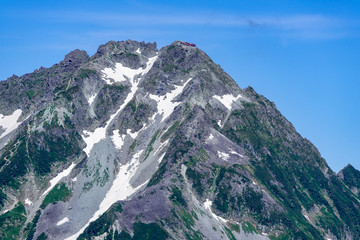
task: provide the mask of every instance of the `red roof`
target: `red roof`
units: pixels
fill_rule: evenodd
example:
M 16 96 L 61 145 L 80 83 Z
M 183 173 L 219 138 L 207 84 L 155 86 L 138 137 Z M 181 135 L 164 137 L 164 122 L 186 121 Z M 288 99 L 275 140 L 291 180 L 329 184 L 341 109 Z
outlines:
M 183 45 L 187 46 L 196 47 L 196 45 L 192 43 L 186 42 L 181 42 L 183 41 L 179 42 Z

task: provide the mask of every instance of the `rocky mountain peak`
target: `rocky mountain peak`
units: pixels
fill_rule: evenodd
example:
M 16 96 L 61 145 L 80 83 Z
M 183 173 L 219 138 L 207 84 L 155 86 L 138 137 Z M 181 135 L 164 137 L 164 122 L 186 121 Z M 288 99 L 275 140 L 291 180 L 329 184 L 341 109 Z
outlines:
M 14 239 L 208 239 L 359 239 L 359 172 L 348 165 L 337 177 L 311 142 L 300 135 L 292 125 L 279 111 L 273 103 L 250 87 L 244 90 L 238 87 L 235 81 L 204 52 L 192 43 L 177 41 L 158 50 L 156 44 L 128 40 L 109 42 L 99 47 L 97 52 L 89 58 L 86 52 L 78 50 L 69 53 L 61 63 L 0 83 L 0 239 L 6 239 L 10 232 Z
M 128 40 L 124 41 L 110 41 L 107 43 L 100 46 L 95 54 L 91 59 L 95 59 L 99 58 L 104 55 L 111 56 L 111 55 L 124 54 L 129 54 L 138 52 L 142 51 L 141 52 L 144 56 L 149 57 L 154 56 L 157 51 L 157 45 L 154 41 L 154 43 L 145 43 L 144 41 L 140 42 L 132 40 Z
M 349 163 L 349 164 L 346 165 L 343 169 L 339 171 L 337 175 L 341 178 L 344 179 L 346 177 L 350 177 L 352 175 L 358 175 L 360 172 L 359 170 L 358 170 Z M 359 176 L 360 178 L 360 175 Z
M 85 62 L 89 60 L 90 58 L 86 51 L 82 50 L 76 49 L 67 54 L 62 62 L 64 64 L 74 65 L 74 67 L 76 67 Z
M 339 177 L 355 195 L 360 196 L 360 171 L 355 168 L 350 164 L 349 164 L 345 167 L 337 174 Z

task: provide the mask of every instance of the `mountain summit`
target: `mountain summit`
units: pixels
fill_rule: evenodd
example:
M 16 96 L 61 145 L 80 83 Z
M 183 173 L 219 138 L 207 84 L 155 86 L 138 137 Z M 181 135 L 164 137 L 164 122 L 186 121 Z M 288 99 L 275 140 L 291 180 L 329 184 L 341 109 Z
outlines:
M 156 43 L 146 43 L 127 40 L 119 42 L 111 41 L 101 46 L 91 58 L 85 51 L 76 50 L 68 54 L 63 61 L 48 68 L 43 68 L 20 77 L 14 76 L 0 84 L 0 239 L 11 239 L 220 239 L 360 239 L 360 212 L 358 191 L 343 182 L 359 182 L 359 174 L 351 169 L 338 176 L 332 171 L 313 145 L 298 134 L 292 124 L 283 117 L 272 102 L 255 92 L 253 88 L 240 89 L 234 80 L 193 44 L 177 41 L 158 50 Z

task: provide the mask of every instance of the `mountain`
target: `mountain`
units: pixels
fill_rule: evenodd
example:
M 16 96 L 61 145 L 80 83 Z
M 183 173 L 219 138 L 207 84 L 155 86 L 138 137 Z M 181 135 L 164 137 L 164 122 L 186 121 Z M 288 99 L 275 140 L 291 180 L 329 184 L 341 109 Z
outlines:
M 0 239 L 9 239 L 231 239 L 360 239 L 360 197 L 352 193 L 345 172 L 339 176 L 331 170 L 314 145 L 298 133 L 294 127 L 277 109 L 275 105 L 250 87 L 243 89 L 202 51 L 192 44 L 177 41 L 158 50 L 156 43 L 129 41 L 111 42 L 101 46 L 91 58 L 85 51 L 76 50 L 68 54 L 63 61 L 48 68 L 42 68 L 20 77 L 14 76 L 0 83 Z
M 349 164 L 339 172 L 338 175 L 340 178 L 354 194 L 358 197 L 360 197 L 360 171 L 356 169 L 350 164 Z

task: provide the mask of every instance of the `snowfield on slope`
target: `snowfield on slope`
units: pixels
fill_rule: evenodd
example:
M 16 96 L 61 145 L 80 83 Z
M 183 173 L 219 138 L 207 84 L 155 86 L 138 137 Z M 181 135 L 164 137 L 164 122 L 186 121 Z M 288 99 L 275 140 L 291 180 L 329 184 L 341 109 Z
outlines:
M 224 222 L 222 223 L 226 223 L 227 221 L 227 220 L 221 217 L 216 215 L 216 214 L 212 212 L 211 205 L 212 207 L 212 201 L 208 200 L 210 199 L 205 199 L 207 200 L 204 203 L 204 205 L 205 209 L 209 210 L 212 216 L 219 221 Z
M 51 180 L 50 181 L 50 186 L 41 196 L 41 197 L 44 196 L 51 191 L 60 180 L 64 177 L 68 176 L 71 173 L 72 169 L 77 165 L 74 163 L 72 163 L 69 167 L 61 172 L 55 177 Z
M 134 77 L 138 74 L 146 74 L 152 67 L 157 58 L 157 56 L 148 59 L 147 66 L 144 70 L 141 68 L 135 71 L 137 71 L 136 75 L 131 75 L 135 70 L 130 68 L 123 67 L 121 63 L 116 63 L 122 66 L 113 70 L 109 67 L 102 71 L 108 72 L 111 70 L 110 74 L 117 82 L 125 80 L 124 75 L 128 77 L 131 84 L 131 90 L 124 101 L 124 103 L 119 107 L 118 111 L 111 116 L 104 127 L 100 127 L 94 130 L 94 132 L 84 131 L 82 137 L 84 141 L 85 141 L 87 145 L 85 149 L 84 148 L 85 153 L 89 156 L 92 148 L 95 144 L 99 142 L 106 137 L 106 130 L 113 120 L 125 107 L 132 99 L 137 91 L 139 82 L 135 81 Z M 108 78 L 104 78 L 106 82 Z
M 104 127 L 99 127 L 92 132 L 84 131 L 83 138 L 87 145 L 84 150 L 88 156 L 96 143 L 107 137 L 106 131 L 108 127 L 114 119 L 125 107 L 133 98 L 138 89 L 139 82 L 135 78 L 141 74 L 144 76 L 152 67 L 158 56 L 149 59 L 146 68 L 133 69 L 125 67 L 120 63 L 117 63 L 114 69 L 108 68 L 103 70 L 105 77 L 103 78 L 107 83 L 111 84 L 110 78 L 117 82 L 126 81 L 128 79 L 131 85 L 131 90 L 122 104 L 117 111 L 117 112 L 110 116 L 110 118 L 107 122 Z M 75 239 L 88 227 L 90 223 L 96 220 L 112 206 L 115 202 L 126 199 L 132 195 L 149 181 L 147 180 L 135 188 L 129 183 L 140 166 L 140 157 L 143 151 L 143 149 L 133 155 L 132 160 L 126 164 L 120 165 L 119 170 L 112 184 L 105 197 L 100 204 L 99 208 L 82 228 L 75 234 L 67 238 L 67 240 Z M 120 135 L 116 129 L 113 133 L 111 139 L 117 149 L 121 150 L 124 144 L 124 140 L 127 135 Z M 136 138 L 141 129 L 133 134 L 129 128 L 126 133 L 131 136 L 129 137 Z
M 131 161 L 125 164 L 120 166 L 119 172 L 116 177 L 110 189 L 106 194 L 105 198 L 101 203 L 98 210 L 94 214 L 92 218 L 88 221 L 86 225 L 81 228 L 78 232 L 70 237 L 66 238 L 66 240 L 75 240 L 89 225 L 89 224 L 97 219 L 104 213 L 115 203 L 118 201 L 125 200 L 139 190 L 143 186 L 148 182 L 148 180 L 138 186 L 134 188 L 131 186 L 130 182 L 132 178 L 135 174 L 137 170 L 140 165 L 140 157 L 143 151 L 141 150 L 134 155 Z
M 173 101 L 177 96 L 181 94 L 186 86 L 192 79 L 193 78 L 189 78 L 182 86 L 175 86 L 175 89 L 164 96 L 153 95 L 151 94 L 150 93 L 149 97 L 157 102 L 157 111 L 151 118 L 153 121 L 157 115 L 161 115 L 161 122 L 171 115 L 175 108 L 177 106 L 181 103 L 179 102 L 173 102 Z
M 114 68 L 105 68 L 102 72 L 104 75 L 103 80 L 108 84 L 113 84 L 113 82 L 111 81 L 120 82 L 127 81 L 126 77 L 127 78 L 131 80 L 134 80 L 135 76 L 140 74 L 145 75 L 152 67 L 157 58 L 157 56 L 148 59 L 147 65 L 145 69 L 142 68 L 134 69 L 127 67 L 120 63 L 116 63 L 116 64 Z
M 212 97 L 214 98 L 221 102 L 229 111 L 230 109 L 231 111 L 232 107 L 233 102 L 235 102 L 239 99 L 243 98 L 244 97 L 239 94 L 237 97 L 232 96 L 234 95 L 228 94 L 227 95 L 219 96 L 216 95 Z
M 17 109 L 11 114 L 13 115 L 5 116 L 1 114 L 0 115 L 0 127 L 5 130 L 0 136 L 0 139 L 4 137 L 8 134 L 14 130 L 18 128 L 18 126 L 23 122 L 18 122 L 18 120 L 22 113 L 22 111 L 21 109 Z

